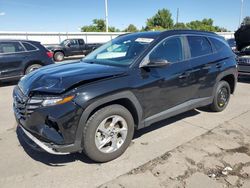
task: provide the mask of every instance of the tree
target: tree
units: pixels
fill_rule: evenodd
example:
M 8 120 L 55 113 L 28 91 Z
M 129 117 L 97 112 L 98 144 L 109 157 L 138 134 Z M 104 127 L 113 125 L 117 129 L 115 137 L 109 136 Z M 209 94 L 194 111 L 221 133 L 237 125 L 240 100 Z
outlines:
M 172 15 L 169 10 L 165 9 L 160 9 L 162 10 L 158 10 L 158 12 L 152 17 L 148 19 L 147 18 L 146 26 L 145 30 L 157 30 L 172 29 L 174 24 L 173 23 Z
M 172 27 L 175 29 L 187 29 L 187 27 L 185 23 L 177 23 Z
M 223 28 L 216 26 L 213 25 L 213 20 L 209 18 L 210 19 L 203 19 L 202 21 L 196 20 L 197 21 L 192 21 L 186 24 L 187 28 L 195 30 L 209 31 L 213 32 L 228 31 L 224 28 Z
M 242 25 L 250 25 L 250 16 L 246 16 L 248 17 L 245 17 L 242 23 Z
M 124 32 L 137 32 L 138 30 L 136 26 L 132 24 L 130 24 L 125 30 L 124 28 Z
M 82 33 L 83 32 L 105 32 L 106 30 L 106 25 L 105 20 L 101 19 L 95 19 L 94 18 L 93 23 L 92 25 L 84 26 L 81 28 Z M 114 27 L 109 27 L 109 31 L 111 32 L 115 32 L 120 31 Z

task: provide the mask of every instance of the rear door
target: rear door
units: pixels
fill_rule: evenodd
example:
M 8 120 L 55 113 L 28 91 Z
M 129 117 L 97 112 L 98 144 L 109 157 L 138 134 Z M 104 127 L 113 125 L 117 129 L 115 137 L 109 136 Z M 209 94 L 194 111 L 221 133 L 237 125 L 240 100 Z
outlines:
M 192 84 L 192 99 L 199 98 L 209 97 L 213 95 L 212 94 L 213 87 L 216 82 L 216 78 L 218 73 L 219 64 L 220 63 L 215 60 L 217 60 L 212 46 L 210 42 L 207 37 L 203 36 L 197 36 L 191 35 L 193 36 L 187 36 L 187 40 L 189 45 L 190 54 L 190 58 L 189 63 L 192 69 L 190 73 L 190 81 Z
M 14 77 L 18 77 L 21 75 L 23 75 L 23 62 L 26 56 L 26 52 L 23 46 L 22 46 L 20 42 L 0 42 L 0 78 Z

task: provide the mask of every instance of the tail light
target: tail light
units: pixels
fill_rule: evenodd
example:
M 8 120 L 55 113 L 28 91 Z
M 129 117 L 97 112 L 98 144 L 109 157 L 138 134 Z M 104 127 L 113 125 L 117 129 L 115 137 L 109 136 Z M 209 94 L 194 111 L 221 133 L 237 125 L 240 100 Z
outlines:
M 53 52 L 49 51 L 46 52 L 46 53 L 49 58 L 53 58 Z

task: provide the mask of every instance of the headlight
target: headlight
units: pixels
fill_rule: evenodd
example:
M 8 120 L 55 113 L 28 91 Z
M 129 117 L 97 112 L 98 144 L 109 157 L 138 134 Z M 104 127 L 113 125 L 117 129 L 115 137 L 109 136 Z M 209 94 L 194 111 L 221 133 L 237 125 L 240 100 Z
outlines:
M 44 100 L 42 104 L 44 106 L 51 106 L 55 105 L 62 104 L 66 103 L 70 101 L 74 98 L 74 94 L 73 96 L 68 96 L 64 98 L 49 98 Z

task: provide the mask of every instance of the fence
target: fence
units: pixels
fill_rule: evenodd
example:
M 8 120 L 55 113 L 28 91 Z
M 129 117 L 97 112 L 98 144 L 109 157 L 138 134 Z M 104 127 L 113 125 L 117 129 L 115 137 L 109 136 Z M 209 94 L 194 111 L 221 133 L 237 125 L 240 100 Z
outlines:
M 43 44 L 58 44 L 64 40 L 66 39 L 75 38 L 80 38 L 84 39 L 87 43 L 104 43 L 124 33 L 120 32 L 112 32 L 108 33 L 104 32 L 10 32 L 4 31 L 6 32 L 0 32 L 0 39 L 19 39 L 32 40 L 39 41 Z M 234 38 L 234 33 L 232 32 L 224 32 L 222 33 L 217 33 L 220 35 L 226 38 L 226 39 L 230 38 Z

